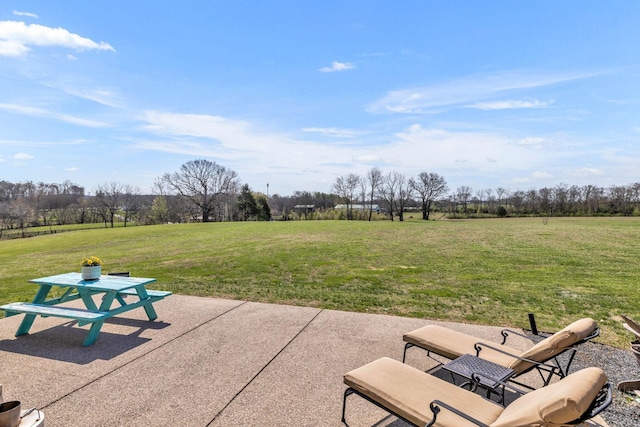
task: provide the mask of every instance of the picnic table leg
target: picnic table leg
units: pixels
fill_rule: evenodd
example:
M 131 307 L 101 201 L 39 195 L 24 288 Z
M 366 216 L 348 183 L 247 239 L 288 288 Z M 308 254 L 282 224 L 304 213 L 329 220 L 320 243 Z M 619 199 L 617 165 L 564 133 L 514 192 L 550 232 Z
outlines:
M 15 335 L 16 336 L 27 334 L 32 326 L 34 321 L 36 317 L 36 314 L 26 314 L 21 323 Z M 43 303 L 46 299 L 46 297 L 51 289 L 52 285 L 41 285 L 34 298 L 33 303 Z
M 147 302 L 143 304 L 145 310 L 149 320 L 155 320 L 157 317 L 157 315 L 150 299 L 143 284 L 136 287 L 137 294 L 141 300 L 146 300 Z
M 93 322 L 90 329 L 88 334 L 83 343 L 83 346 L 88 346 L 93 344 L 97 338 L 104 323 L 104 320 L 98 320 L 100 321 Z M 116 296 L 116 291 L 112 291 L 105 294 L 100 307 L 100 311 L 108 311 L 112 303 Z M 84 302 L 87 308 L 94 311 L 98 309 L 95 304 L 93 300 L 89 294 L 82 296 Z
M 81 291 L 79 289 L 78 293 L 79 292 L 84 303 L 86 308 L 93 311 L 97 311 L 98 309 L 92 297 L 92 294 L 87 292 Z M 78 326 L 83 326 L 91 322 L 82 321 L 78 321 Z
M 93 323 L 90 329 L 88 334 L 83 343 L 83 346 L 88 346 L 94 343 L 98 336 L 101 328 L 104 322 L 105 321 L 101 320 Z

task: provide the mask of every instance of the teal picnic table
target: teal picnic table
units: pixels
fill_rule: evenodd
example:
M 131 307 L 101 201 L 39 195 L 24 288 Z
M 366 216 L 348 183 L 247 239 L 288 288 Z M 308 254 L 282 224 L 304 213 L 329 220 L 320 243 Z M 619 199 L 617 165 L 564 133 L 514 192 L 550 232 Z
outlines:
M 12 303 L 0 306 L 0 310 L 5 310 L 7 315 L 26 314 L 16 333 L 16 336 L 27 334 L 31 328 L 37 315 L 45 317 L 50 316 L 77 320 L 79 325 L 91 324 L 89 332 L 82 346 L 88 346 L 94 343 L 105 320 L 118 314 L 143 307 L 149 320 L 154 320 L 158 317 L 152 304 L 172 294 L 171 292 L 147 289 L 148 284 L 155 282 L 153 278 L 124 277 L 104 275 L 95 280 L 83 280 L 80 273 L 66 273 L 57 275 L 35 279 L 28 281 L 40 285 L 36 295 L 31 303 Z M 84 309 L 59 305 L 77 299 L 81 299 L 85 305 Z M 65 289 L 61 296 L 49 298 L 49 294 L 54 287 L 59 287 Z M 93 297 L 97 295 L 102 296 L 99 307 Z M 133 301 L 127 302 L 126 297 L 132 297 Z

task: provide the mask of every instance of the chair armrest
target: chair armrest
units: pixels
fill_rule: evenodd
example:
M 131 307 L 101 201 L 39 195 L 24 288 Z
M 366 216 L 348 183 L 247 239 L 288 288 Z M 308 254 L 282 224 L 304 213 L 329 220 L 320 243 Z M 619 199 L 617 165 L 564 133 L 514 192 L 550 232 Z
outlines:
M 593 333 L 583 339 L 580 343 L 585 342 L 597 337 L 600 335 L 600 328 L 598 327 L 596 327 Z M 578 344 L 580 344 L 579 343 L 575 343 Z
M 435 400 L 430 403 L 430 408 L 433 414 L 433 419 L 424 427 L 430 427 L 434 425 L 436 421 L 437 416 L 443 408 L 472 423 L 480 427 L 489 427 L 489 426 L 476 419 L 449 405 L 439 400 Z
M 509 383 L 507 383 L 484 373 L 478 373 L 472 373 L 471 380 L 475 387 L 481 384 L 481 377 L 486 378 L 515 393 L 520 397 L 521 396 L 528 393 L 527 392 Z
M 609 406 L 612 402 L 612 388 L 610 383 L 606 383 L 602 388 L 594 400 L 591 405 L 583 415 L 579 418 L 571 423 L 577 425 L 582 425 L 583 422 L 588 420 L 592 418 L 597 415 Z
M 547 368 L 550 372 L 554 372 L 560 369 L 556 366 L 547 364 L 513 354 L 489 344 L 483 342 L 479 342 L 473 345 L 476 350 L 476 357 L 480 357 L 480 353 L 483 347 L 487 348 L 492 350 L 509 356 L 532 364 L 538 367 L 542 367 Z
M 536 343 L 540 342 L 554 334 L 549 333 L 543 333 L 539 335 L 528 335 L 509 329 L 504 329 L 500 331 L 503 338 L 501 343 L 503 346 L 506 342 L 509 335 L 514 335 L 526 338 Z M 574 344 L 574 345 L 582 343 L 590 340 L 599 336 L 600 334 L 600 328 L 596 327 L 593 332 L 582 340 Z
M 519 332 L 509 329 L 504 329 L 500 331 L 503 338 L 501 344 L 501 346 L 505 344 L 509 335 L 514 335 L 522 337 L 528 339 L 537 343 L 547 338 L 548 338 L 548 336 L 542 335 L 536 335 L 530 336 L 523 333 Z

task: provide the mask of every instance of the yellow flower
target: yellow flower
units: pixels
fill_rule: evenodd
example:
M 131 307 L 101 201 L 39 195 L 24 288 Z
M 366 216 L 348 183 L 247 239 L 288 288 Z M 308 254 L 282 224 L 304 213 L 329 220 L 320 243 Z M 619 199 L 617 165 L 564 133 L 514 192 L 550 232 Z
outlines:
M 89 257 L 86 257 L 82 259 L 82 261 L 81 265 L 84 266 L 99 266 L 103 265 L 103 263 L 101 259 L 97 257 L 93 256 Z

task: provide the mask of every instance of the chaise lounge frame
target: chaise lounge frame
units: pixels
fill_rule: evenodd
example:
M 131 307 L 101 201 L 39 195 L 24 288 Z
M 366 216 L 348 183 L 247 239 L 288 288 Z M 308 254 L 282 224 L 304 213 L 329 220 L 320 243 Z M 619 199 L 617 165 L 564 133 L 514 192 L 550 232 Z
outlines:
M 480 339 L 474 344 L 475 356 L 481 358 L 483 349 L 494 351 L 530 364 L 530 367 L 516 374 L 513 378 L 516 378 L 535 369 L 539 374 L 543 382 L 543 386 L 547 386 L 556 374 L 559 378 L 563 378 L 567 376 L 578 349 L 578 346 L 599 336 L 600 334 L 600 328 L 596 326 L 590 334 L 567 347 L 551 357 L 542 361 L 532 360 L 498 347 L 495 343 L 488 342 Z M 502 340 L 499 346 L 505 346 L 508 338 L 511 335 L 522 337 L 534 341 L 534 345 L 552 337 L 555 334 L 550 334 L 529 336 L 510 329 L 503 329 L 501 332 Z M 413 343 L 407 342 L 404 347 L 402 363 L 405 363 L 407 350 L 413 347 L 421 348 L 427 352 L 427 356 L 438 363 L 432 370 L 442 365 L 442 361 L 432 356 L 433 353 L 446 359 L 447 357 L 432 350 Z M 509 381 L 532 390 L 532 387 L 512 379 Z M 560 361 L 559 357 L 566 354 L 568 358 L 564 364 Z
M 580 416 L 574 420 L 562 423 L 563 426 L 578 426 L 599 414 L 611 404 L 612 400 L 612 388 L 610 383 L 606 382 L 599 390 L 586 411 Z M 431 421 L 426 424 L 426 427 L 434 426 L 438 421 L 438 416 L 443 410 L 448 411 L 469 422 L 479 427 L 490 427 L 490 425 L 479 420 L 451 405 L 440 400 L 435 399 L 430 402 L 425 402 L 425 406 L 428 403 L 432 416 Z M 342 413 L 341 420 L 344 425 L 348 427 L 346 419 L 346 409 L 347 399 L 350 395 L 354 394 L 362 398 L 394 416 L 411 425 L 419 427 L 419 425 L 413 422 L 387 406 L 364 394 L 352 387 L 347 387 L 344 393 Z M 520 397 L 527 393 L 512 385 L 500 382 L 501 385 L 515 393 Z M 463 388 L 459 388 L 461 397 L 470 393 L 474 393 Z M 473 375 L 472 380 L 477 386 L 480 381 L 479 376 Z M 434 382 L 441 383 L 448 383 L 438 377 L 432 377 Z M 415 375 L 431 375 L 413 368 L 409 368 L 415 370 Z M 492 403 L 496 403 L 488 399 L 485 399 Z M 347 382 L 345 374 L 345 383 Z

